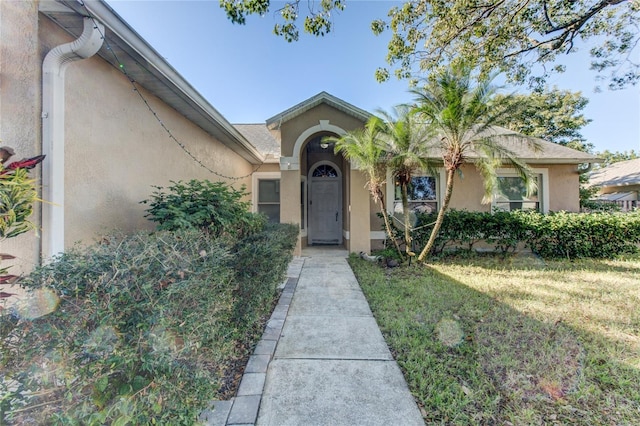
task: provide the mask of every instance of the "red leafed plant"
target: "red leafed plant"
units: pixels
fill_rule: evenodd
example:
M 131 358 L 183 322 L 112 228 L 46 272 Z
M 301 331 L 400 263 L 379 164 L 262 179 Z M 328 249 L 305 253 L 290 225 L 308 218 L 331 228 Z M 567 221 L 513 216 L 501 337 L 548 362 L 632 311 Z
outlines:
M 9 158 L 15 154 L 11 147 L 0 147 L 0 241 L 13 237 L 36 228 L 28 219 L 33 212 L 33 205 L 38 200 L 35 182 L 29 175 L 29 171 L 42 161 L 45 156 L 41 155 L 8 163 Z M 16 283 L 19 277 L 8 273 L 9 268 L 0 266 L 0 285 Z M 0 261 L 15 259 L 12 255 L 0 252 Z M 5 299 L 14 294 L 0 290 L 0 300 Z

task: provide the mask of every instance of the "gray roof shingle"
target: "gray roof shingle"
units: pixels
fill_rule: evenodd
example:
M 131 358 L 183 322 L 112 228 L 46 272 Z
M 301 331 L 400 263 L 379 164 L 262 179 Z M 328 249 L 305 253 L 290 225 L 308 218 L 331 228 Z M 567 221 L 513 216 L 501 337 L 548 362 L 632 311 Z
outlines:
M 266 157 L 280 158 L 280 142 L 275 138 L 273 136 L 265 124 L 234 124 L 233 126 L 263 155 Z
M 617 186 L 640 185 L 640 159 L 635 159 L 615 163 L 592 172 L 589 179 L 589 184 L 593 186 L 601 186 L 608 187 Z

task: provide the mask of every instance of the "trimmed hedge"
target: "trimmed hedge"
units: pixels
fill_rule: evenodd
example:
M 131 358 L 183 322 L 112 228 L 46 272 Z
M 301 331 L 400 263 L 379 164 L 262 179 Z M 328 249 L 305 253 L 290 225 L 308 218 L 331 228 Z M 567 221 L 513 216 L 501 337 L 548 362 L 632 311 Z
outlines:
M 230 237 L 214 238 L 209 234 L 193 230 L 108 236 L 100 243 L 84 249 L 73 249 L 25 278 L 22 284 L 40 294 L 37 304 L 0 316 L 0 366 L 4 374 L 0 379 L 0 424 L 195 424 L 198 415 L 212 399 L 227 396 L 233 378 L 226 375 L 247 356 L 276 300 L 277 286 L 283 278 L 296 241 L 297 227 L 290 225 L 272 225 L 239 241 Z M 37 310 L 49 307 L 50 313 Z
M 563 212 L 544 214 L 533 212 L 471 212 L 463 210 L 449 210 L 446 215 L 435 245 L 434 253 L 440 253 L 446 249 L 461 248 L 471 250 L 477 247 L 479 243 L 484 243 L 491 249 L 504 253 L 515 251 L 519 247 L 527 247 L 544 258 L 579 258 L 583 257 L 604 258 L 622 254 L 638 252 L 640 245 L 640 211 L 628 213 L 571 213 Z M 427 241 L 436 218 L 436 213 L 418 215 L 417 229 L 413 233 L 414 242 L 417 247 L 423 246 Z

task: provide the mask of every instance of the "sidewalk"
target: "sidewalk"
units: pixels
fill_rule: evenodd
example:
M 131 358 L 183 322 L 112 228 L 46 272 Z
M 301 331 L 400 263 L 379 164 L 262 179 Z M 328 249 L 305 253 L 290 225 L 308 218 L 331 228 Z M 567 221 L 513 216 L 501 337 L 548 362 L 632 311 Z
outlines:
M 216 405 L 214 415 L 221 416 L 215 424 L 210 416 L 208 424 L 223 425 L 256 424 L 260 426 L 311 425 L 425 425 L 398 366 L 392 357 L 353 273 L 346 261 L 347 252 L 343 250 L 311 248 L 303 250 L 303 257 L 294 259 L 290 267 L 286 286 L 262 338 L 248 364 L 237 395 L 229 408 Z M 226 417 L 220 410 L 229 412 Z

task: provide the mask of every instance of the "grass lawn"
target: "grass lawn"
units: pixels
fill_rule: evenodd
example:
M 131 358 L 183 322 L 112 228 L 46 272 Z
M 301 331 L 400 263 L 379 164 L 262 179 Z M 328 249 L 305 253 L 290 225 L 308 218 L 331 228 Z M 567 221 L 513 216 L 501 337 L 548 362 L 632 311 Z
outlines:
M 640 257 L 623 260 L 542 261 L 533 257 L 477 256 L 449 258 L 427 266 L 408 266 L 387 270 L 353 256 L 350 261 L 380 327 L 428 423 L 445 424 L 479 424 L 520 425 L 541 424 L 640 425 Z

